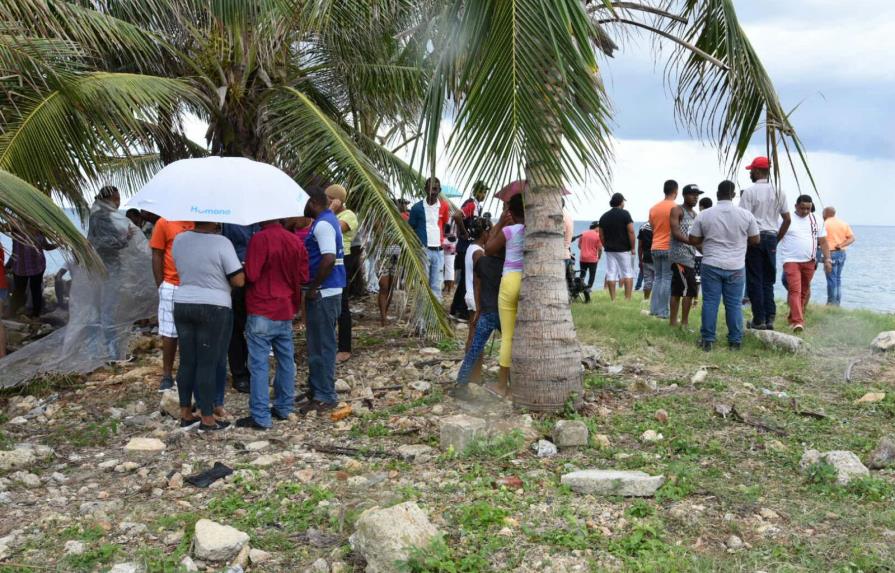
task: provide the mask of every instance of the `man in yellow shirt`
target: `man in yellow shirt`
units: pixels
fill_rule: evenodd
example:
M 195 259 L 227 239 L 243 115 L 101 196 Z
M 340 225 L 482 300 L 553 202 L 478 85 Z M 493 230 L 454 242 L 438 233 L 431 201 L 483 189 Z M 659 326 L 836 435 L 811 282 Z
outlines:
M 826 273 L 828 299 L 826 304 L 837 306 L 841 304 L 841 275 L 846 259 L 846 249 L 856 241 L 851 228 L 846 222 L 836 217 L 836 209 L 830 205 L 824 209 L 823 214 L 825 228 L 832 261 L 832 270 Z

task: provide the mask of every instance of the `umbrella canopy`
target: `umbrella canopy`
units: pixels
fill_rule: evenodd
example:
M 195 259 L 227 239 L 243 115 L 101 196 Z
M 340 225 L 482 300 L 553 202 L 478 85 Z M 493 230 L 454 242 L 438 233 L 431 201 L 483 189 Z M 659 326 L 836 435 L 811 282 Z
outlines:
M 449 185 L 442 185 L 442 195 L 447 198 L 457 198 L 462 197 L 462 192 L 456 187 Z
M 263 221 L 302 215 L 309 196 L 295 181 L 282 171 L 270 165 L 238 157 L 209 157 L 205 158 L 179 160 L 164 167 L 128 202 L 127 207 L 142 209 L 174 221 L 216 222 L 248 225 Z
M 497 192 L 495 196 L 502 201 L 507 202 L 514 196 L 523 192 L 524 188 L 528 185 L 528 180 L 517 180 L 510 183 Z M 571 192 L 563 188 L 563 195 L 566 196 L 571 195 Z

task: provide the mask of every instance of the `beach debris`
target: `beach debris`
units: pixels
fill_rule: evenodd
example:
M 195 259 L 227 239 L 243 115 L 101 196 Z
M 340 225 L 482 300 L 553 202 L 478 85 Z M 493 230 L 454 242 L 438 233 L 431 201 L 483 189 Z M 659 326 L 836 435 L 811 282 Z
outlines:
M 875 403 L 880 402 L 885 399 L 886 395 L 884 392 L 870 392 L 865 394 L 860 398 L 855 401 L 854 404 L 862 404 Z
M 891 436 L 883 436 L 879 441 L 877 446 L 871 454 L 867 464 L 870 469 L 880 469 L 895 466 L 895 439 Z
M 357 520 L 355 532 L 350 536 L 349 541 L 352 550 L 363 556 L 367 563 L 365 571 L 369 573 L 396 573 L 400 572 L 399 563 L 408 559 L 411 547 L 425 548 L 440 534 L 415 502 L 406 502 L 385 509 L 376 507 L 364 511 Z
M 206 519 L 200 519 L 195 523 L 194 554 L 196 558 L 214 562 L 227 561 L 237 556 L 249 542 L 249 535 L 235 528 Z
M 559 448 L 577 447 L 586 446 L 588 442 L 589 431 L 586 425 L 582 421 L 576 420 L 560 420 L 557 421 L 552 434 L 554 444 Z
M 640 441 L 643 443 L 653 443 L 658 442 L 664 440 L 664 436 L 662 434 L 650 429 L 643 432 L 640 437 Z
M 696 385 L 704 382 L 708 375 L 708 371 L 706 368 L 702 367 L 694 373 L 690 380 L 692 385 Z
M 791 353 L 798 353 L 807 350 L 807 344 L 802 338 L 777 331 L 769 330 L 756 330 L 750 329 L 746 331 L 757 338 L 767 347 L 778 350 Z
M 443 450 L 453 449 L 455 452 L 462 453 L 475 439 L 484 437 L 487 423 L 484 419 L 461 414 L 453 416 L 447 417 L 441 420 L 440 437 L 440 445 Z
M 895 331 L 885 331 L 887 332 L 882 332 L 875 337 L 871 344 L 871 348 L 876 351 L 885 352 L 895 349 Z
M 536 453 L 537 457 L 542 458 L 549 458 L 557 455 L 558 449 L 556 445 L 547 440 L 540 440 L 535 444 L 533 444 L 532 448 Z
M 215 462 L 212 468 L 196 474 L 188 476 L 184 481 L 198 488 L 206 488 L 216 481 L 233 473 L 231 468 L 220 462 Z
M 642 471 L 627 471 L 591 469 L 577 471 L 566 474 L 561 477 L 561 483 L 568 486 L 577 493 L 588 494 L 630 497 L 652 497 L 665 480 L 664 476 L 652 476 Z
M 800 467 L 803 471 L 818 463 L 824 462 L 834 467 L 837 473 L 837 484 L 842 485 L 847 485 L 853 478 L 858 477 L 869 476 L 869 469 L 863 465 L 860 460 L 853 452 L 840 450 L 824 452 L 822 453 L 814 449 L 809 449 L 803 455 L 800 461 Z

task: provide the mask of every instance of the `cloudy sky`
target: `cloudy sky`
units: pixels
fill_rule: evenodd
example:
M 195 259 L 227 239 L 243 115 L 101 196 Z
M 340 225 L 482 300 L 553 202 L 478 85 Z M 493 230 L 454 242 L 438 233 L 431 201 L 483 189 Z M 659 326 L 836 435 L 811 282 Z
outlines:
M 737 0 L 736 5 L 745 29 L 775 83 L 786 110 L 801 103 L 792 120 L 809 152 L 809 161 L 822 203 L 836 206 L 840 214 L 853 224 L 893 225 L 894 208 L 891 189 L 895 176 L 895 68 L 890 58 L 895 52 L 895 2 L 890 0 Z M 645 41 L 624 43 L 622 51 L 604 65 L 603 72 L 614 103 L 617 141 L 613 189 L 625 194 L 634 219 L 643 220 L 650 206 L 661 197 L 662 182 L 670 178 L 714 191 L 718 182 L 727 176 L 713 148 L 693 141 L 675 127 L 671 103 L 664 90 L 661 64 L 657 69 Z M 594 183 L 574 188 L 573 211 L 578 219 L 594 219 L 607 208 L 606 191 Z M 791 176 L 782 183 L 791 202 L 799 192 Z M 735 173 L 739 186 L 749 185 L 748 172 Z M 765 139 L 756 137 L 754 155 L 761 154 Z

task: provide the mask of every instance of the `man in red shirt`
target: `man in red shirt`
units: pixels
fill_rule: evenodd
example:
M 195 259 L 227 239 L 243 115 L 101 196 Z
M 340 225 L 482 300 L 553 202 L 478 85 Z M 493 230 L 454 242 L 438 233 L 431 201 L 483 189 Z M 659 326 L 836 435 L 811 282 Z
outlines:
M 579 237 L 580 265 L 580 276 L 583 281 L 585 277 L 589 272 L 589 277 L 587 283 L 587 288 L 591 289 L 596 277 L 597 266 L 602 254 L 603 246 L 598 231 L 599 225 L 599 221 L 593 221 L 588 229 Z
M 272 416 L 284 421 L 293 410 L 295 398 L 295 369 L 292 321 L 301 306 L 301 286 L 308 282 L 307 251 L 301 241 L 277 221 L 261 222 L 261 230 L 251 237 L 246 254 L 245 269 L 247 283 L 246 302 L 248 316 L 245 330 L 249 353 L 250 390 L 249 415 L 236 421 L 236 426 L 264 430 L 272 427 Z M 272 349 L 277 362 L 274 380 L 275 398 L 271 409 L 268 382 L 268 358 Z

